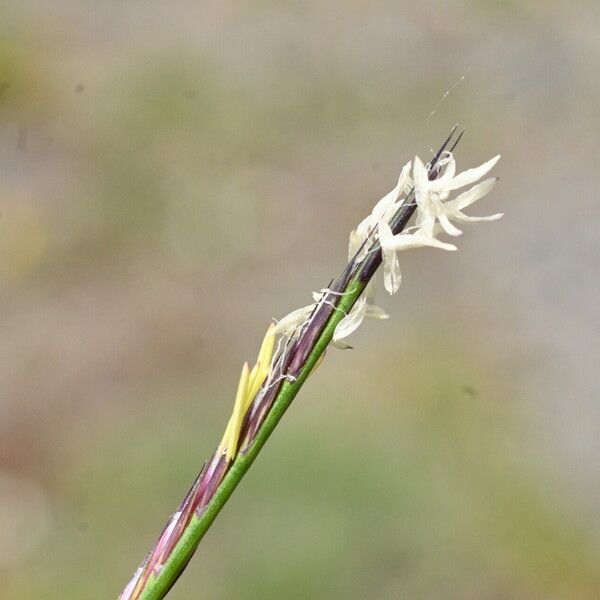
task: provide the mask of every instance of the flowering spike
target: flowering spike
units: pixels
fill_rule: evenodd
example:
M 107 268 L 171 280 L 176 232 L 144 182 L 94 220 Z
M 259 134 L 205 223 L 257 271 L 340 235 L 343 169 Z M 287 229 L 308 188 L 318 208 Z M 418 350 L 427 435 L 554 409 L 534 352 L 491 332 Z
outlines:
M 451 223 L 498 219 L 500 214 L 483 217 L 469 217 L 461 211 L 487 194 L 494 186 L 496 179 L 487 179 L 449 201 L 450 192 L 475 182 L 489 172 L 500 157 L 495 157 L 479 167 L 456 174 L 456 163 L 452 153 L 462 136 L 462 132 L 455 139 L 456 125 L 427 166 L 417 157 L 403 168 L 395 188 L 380 200 L 350 236 L 349 261 L 339 277 L 314 296 L 314 302 L 289 314 L 267 330 L 256 363 L 251 370 L 247 362 L 242 369 L 232 414 L 221 442 L 212 457 L 206 463 L 181 505 L 168 522 L 153 550 L 122 593 L 121 600 L 138 600 L 142 598 L 163 598 L 187 564 L 202 537 L 252 463 L 308 376 L 318 367 L 329 344 L 349 348 L 342 340 L 354 332 L 366 317 L 385 319 L 389 316 L 375 304 L 375 283 L 373 276 L 383 261 L 385 287 L 391 292 L 397 291 L 401 276 L 398 255 L 399 250 L 427 246 L 454 251 L 456 247 L 434 237 L 442 230 L 453 235 L 461 232 Z M 406 229 L 415 211 L 417 216 L 414 228 Z

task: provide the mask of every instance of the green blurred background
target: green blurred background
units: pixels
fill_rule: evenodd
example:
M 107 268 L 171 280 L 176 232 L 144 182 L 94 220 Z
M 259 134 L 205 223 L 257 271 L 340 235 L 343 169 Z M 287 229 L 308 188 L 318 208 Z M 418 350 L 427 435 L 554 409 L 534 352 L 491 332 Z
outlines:
M 468 129 L 458 155 L 459 167 L 475 166 L 500 151 L 500 185 L 473 213 L 507 212 L 503 221 L 468 228 L 456 254 L 422 250 L 401 255 L 405 281 L 398 296 L 380 299 L 393 319 L 366 324 L 354 338 L 354 351 L 332 351 L 301 394 L 199 550 L 171 598 L 252 599 L 594 599 L 600 597 L 600 413 L 598 398 L 599 267 L 597 157 L 600 128 L 600 5 L 597 1 L 341 2 L 66 0 L 12 0 L 0 7 L 0 579 L 3 599 L 114 599 L 140 562 L 223 432 L 242 361 L 253 359 L 268 321 L 308 302 L 344 265 L 348 232 L 394 184 L 400 167 L 416 153 L 426 158 L 456 121 Z

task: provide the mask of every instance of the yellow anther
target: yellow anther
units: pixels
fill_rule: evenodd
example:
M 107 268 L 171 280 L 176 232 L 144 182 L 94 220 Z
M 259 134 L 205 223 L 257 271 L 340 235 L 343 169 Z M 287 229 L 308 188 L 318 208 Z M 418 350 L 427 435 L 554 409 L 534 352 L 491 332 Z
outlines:
M 227 426 L 226 430 L 219 447 L 220 451 L 226 455 L 228 460 L 231 460 L 235 455 L 242 422 L 245 414 L 245 409 L 249 377 L 249 367 L 248 363 L 244 363 L 236 395 L 233 411 Z
M 246 409 L 247 411 L 269 373 L 273 353 L 275 338 L 273 331 L 275 326 L 271 324 L 268 329 L 260 349 L 257 361 L 251 372 L 248 387 L 248 392 Z
M 269 373 L 274 348 L 275 336 L 273 332 L 274 325 L 270 325 L 261 346 L 256 364 L 250 372 L 248 363 L 244 363 L 236 395 L 233 411 L 218 450 L 227 456 L 227 460 L 232 460 L 236 453 L 243 420 L 255 397 Z

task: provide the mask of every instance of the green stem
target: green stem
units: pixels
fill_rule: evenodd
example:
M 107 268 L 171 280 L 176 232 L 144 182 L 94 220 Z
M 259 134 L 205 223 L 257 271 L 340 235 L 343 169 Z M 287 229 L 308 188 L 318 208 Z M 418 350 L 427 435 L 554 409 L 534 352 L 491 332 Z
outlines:
M 203 537 L 261 450 L 331 341 L 336 327 L 343 318 L 350 310 L 367 285 L 355 279 L 350 283 L 333 312 L 296 380 L 284 382 L 264 422 L 258 431 L 255 439 L 245 454 L 238 455 L 209 503 L 201 516 L 194 516 L 159 574 L 149 579 L 139 600 L 159 600 L 165 597 L 187 565 Z

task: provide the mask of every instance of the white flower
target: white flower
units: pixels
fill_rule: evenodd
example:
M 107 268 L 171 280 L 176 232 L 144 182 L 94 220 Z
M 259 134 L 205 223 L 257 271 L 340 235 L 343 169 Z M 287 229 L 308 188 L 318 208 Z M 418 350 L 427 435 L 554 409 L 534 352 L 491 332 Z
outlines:
M 453 156 L 448 157 L 445 171 L 442 176 L 437 179 L 429 181 L 427 169 L 419 158 L 415 156 L 413 171 L 416 201 L 418 206 L 418 211 L 416 224 L 427 236 L 434 237 L 435 227 L 436 220 L 446 233 L 453 236 L 461 235 L 462 231 L 452 224 L 451 219 L 461 222 L 478 221 L 491 221 L 500 218 L 503 214 L 497 214 L 486 217 L 470 217 L 461 213 L 462 209 L 468 206 L 484 196 L 492 189 L 497 180 L 493 177 L 484 181 L 450 201 L 446 201 L 450 192 L 475 182 L 489 172 L 500 158 L 498 155 L 477 168 L 469 169 L 455 176 L 456 166 Z
M 439 193 L 443 199 L 447 198 L 449 192 L 476 182 L 489 172 L 493 168 L 500 158 L 500 155 L 497 155 L 485 163 L 475 168 L 469 169 L 455 176 L 456 170 L 456 163 L 454 157 L 450 154 L 442 160 L 447 165 L 443 175 L 431 181 L 428 179 L 427 170 L 419 157 L 415 158 L 413 173 L 415 185 L 433 192 Z
M 350 348 L 350 346 L 341 341 L 353 333 L 362 323 L 365 317 L 373 319 L 382 320 L 389 319 L 389 315 L 382 308 L 375 304 L 375 290 L 376 292 L 375 280 L 372 280 L 367 286 L 361 297 L 357 301 L 349 313 L 343 318 L 335 329 L 332 341 L 332 345 L 344 349 Z
M 364 236 L 356 230 L 352 230 L 349 237 L 348 252 L 348 260 L 351 261 L 357 254 L 361 250 L 360 257 L 359 255 L 358 260 L 362 260 L 366 254 L 368 249 L 366 246 L 365 242 L 368 236 L 368 234 Z
M 450 192 L 476 182 L 493 168 L 500 156 L 496 156 L 479 167 L 467 170 L 457 175 L 454 157 L 448 151 L 437 164 L 445 167 L 443 174 L 430 182 L 427 169 L 421 160 L 417 157 L 402 168 L 396 187 L 377 202 L 370 214 L 350 234 L 348 252 L 350 261 L 358 254 L 358 260 L 362 260 L 367 254 L 369 237 L 377 235 L 381 247 L 384 271 L 384 286 L 391 295 L 398 291 L 401 281 L 401 274 L 397 253 L 402 250 L 420 247 L 432 247 L 454 252 L 457 246 L 437 240 L 435 236 L 440 228 L 450 235 L 456 236 L 463 233 L 450 222 L 492 221 L 500 218 L 502 214 L 480 217 L 465 216 L 462 210 L 487 194 L 497 181 L 494 177 L 481 182 L 452 200 L 448 200 Z M 372 280 L 351 310 L 339 323 L 334 332 L 332 344 L 339 347 L 349 347 L 342 341 L 356 330 L 365 318 L 388 319 L 386 312 L 375 304 L 375 284 Z M 294 311 L 276 323 L 272 331 L 274 335 L 295 336 L 321 302 L 330 302 L 324 298 L 333 292 L 327 289 L 313 295 L 314 303 Z M 393 235 L 389 221 L 404 201 L 402 197 L 414 185 L 417 208 L 416 232 Z M 413 170 L 412 180 L 410 176 L 411 166 Z
M 272 331 L 273 335 L 292 335 L 296 329 L 302 325 L 308 319 L 315 308 L 316 304 L 312 304 L 293 311 L 284 317 L 276 323 Z
M 375 304 L 375 281 L 371 281 L 350 311 L 340 322 L 335 329 L 332 344 L 337 347 L 345 349 L 351 347 L 341 341 L 355 331 L 360 325 L 365 317 L 380 320 L 388 319 L 389 315 L 380 307 Z M 313 293 L 314 303 L 298 309 L 279 320 L 269 331 L 274 335 L 293 336 L 308 319 L 318 305 L 331 290 L 324 289 Z
M 332 341 L 333 345 L 340 348 L 350 348 L 347 344 L 341 342 L 341 340 L 349 336 L 360 326 L 366 315 L 367 299 L 365 295 L 362 295 L 356 302 L 351 310 L 340 322 L 335 329 Z
M 383 220 L 378 223 L 378 229 L 379 241 L 381 246 L 384 265 L 384 285 L 386 289 L 391 295 L 398 291 L 401 281 L 401 273 L 398 259 L 397 252 L 402 250 L 428 246 L 451 251 L 458 249 L 454 245 L 442 242 L 429 235 L 420 229 L 414 233 L 402 233 L 394 236 L 389 224 Z
M 498 213 L 491 215 L 478 217 L 465 215 L 462 210 L 481 198 L 488 194 L 495 185 L 498 180 L 497 178 L 489 178 L 467 190 L 455 198 L 445 203 L 446 211 L 449 217 L 454 220 L 461 222 L 493 221 L 501 218 L 504 213 Z
M 349 252 L 349 259 L 354 257 L 362 245 L 375 230 L 378 222 L 382 219 L 388 221 L 394 215 L 401 204 L 398 199 L 407 191 L 412 187 L 412 180 L 410 174 L 412 164 L 410 160 L 402 169 L 396 187 L 375 204 L 373 208 L 371 214 L 364 219 L 350 235 Z M 358 259 L 364 258 L 367 248 Z

